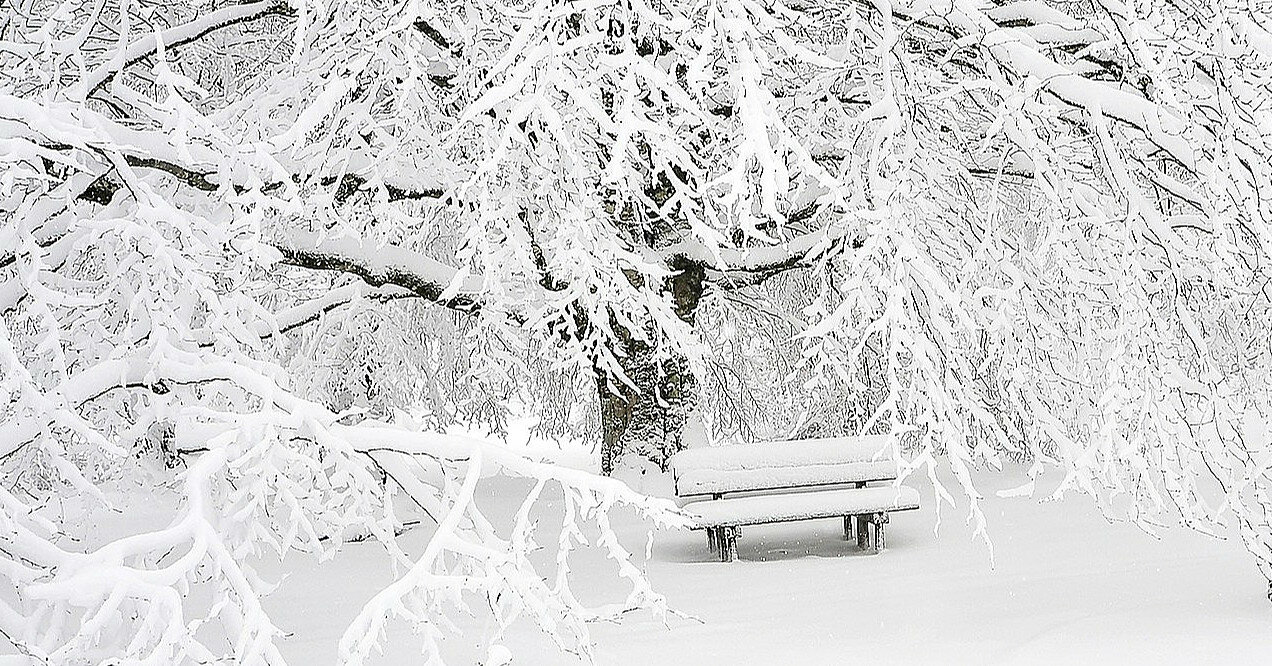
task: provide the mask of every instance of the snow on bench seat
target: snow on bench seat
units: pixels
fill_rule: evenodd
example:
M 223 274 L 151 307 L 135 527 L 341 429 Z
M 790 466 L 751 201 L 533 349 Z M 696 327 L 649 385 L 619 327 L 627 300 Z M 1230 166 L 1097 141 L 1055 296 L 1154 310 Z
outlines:
M 677 495 L 682 497 L 698 495 L 876 481 L 890 481 L 896 478 L 896 465 L 888 454 L 889 441 L 886 436 L 842 437 L 770 442 L 689 449 L 674 456 L 671 460 Z
M 919 505 L 919 494 L 915 489 L 903 486 L 874 487 L 732 498 L 691 502 L 682 508 L 696 517 L 699 528 L 749 525 L 831 517 L 881 513 L 917 509 Z
M 889 461 L 834 464 L 811 464 L 798 467 L 774 467 L 744 470 L 722 470 L 702 469 L 677 472 L 675 476 L 677 494 L 681 497 L 745 491 L 804 487 L 857 482 L 890 481 L 896 478 L 896 464 Z
M 735 470 L 765 467 L 785 467 L 832 462 L 865 462 L 888 457 L 889 438 L 885 436 L 867 436 L 863 437 L 832 437 L 704 447 L 688 449 L 675 455 L 674 462 L 677 468 L 687 470 L 703 468 Z

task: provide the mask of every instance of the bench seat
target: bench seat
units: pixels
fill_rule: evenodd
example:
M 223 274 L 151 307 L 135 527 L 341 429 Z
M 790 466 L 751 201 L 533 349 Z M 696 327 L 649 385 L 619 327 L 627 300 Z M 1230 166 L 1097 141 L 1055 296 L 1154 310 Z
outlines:
M 751 525 L 842 516 L 866 515 L 887 512 L 919 509 L 919 494 L 915 489 L 904 486 L 880 486 L 813 492 L 791 493 L 697 501 L 686 504 L 682 509 L 694 516 L 699 528 Z

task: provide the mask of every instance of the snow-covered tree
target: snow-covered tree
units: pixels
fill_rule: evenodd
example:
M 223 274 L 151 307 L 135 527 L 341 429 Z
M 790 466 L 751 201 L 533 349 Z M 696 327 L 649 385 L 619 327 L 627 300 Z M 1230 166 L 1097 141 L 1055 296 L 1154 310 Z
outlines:
M 1086 491 L 1148 526 L 1167 519 L 1205 529 L 1235 523 L 1264 574 L 1272 579 L 1272 324 L 1269 115 L 1272 23 L 1257 3 L 722 0 L 411 0 L 204 2 L 29 0 L 6 5 L 0 18 L 0 458 L 3 462 L 0 629 L 20 650 L 57 659 L 118 654 L 165 664 L 175 657 L 280 660 L 249 555 L 333 549 L 348 534 L 374 534 L 408 569 L 361 613 L 340 647 L 349 661 L 369 654 L 391 614 L 423 622 L 429 651 L 447 604 L 484 595 L 501 622 L 528 613 L 566 649 L 585 648 L 587 610 L 569 592 L 568 559 L 589 522 L 633 586 L 624 607 L 662 605 L 609 529 L 607 508 L 628 503 L 658 522 L 677 523 L 675 510 L 610 480 L 528 461 L 494 446 L 432 433 L 453 418 L 499 424 L 509 403 L 544 409 L 546 428 L 598 427 L 603 472 L 629 452 L 663 463 L 699 418 L 724 434 L 892 432 L 898 459 L 911 471 L 949 465 L 973 498 L 972 465 L 1000 466 L 1003 455 L 1068 470 L 1060 489 Z M 181 509 L 170 527 L 91 546 L 65 539 L 49 499 L 109 500 L 122 477 L 176 489 Z M 511 534 L 497 531 L 472 501 L 475 484 L 492 469 L 536 479 Z M 549 486 L 566 499 L 555 571 L 536 569 L 532 510 Z M 410 559 L 396 545 L 393 497 L 405 495 L 439 523 L 424 555 Z M 193 606 L 182 593 L 210 579 L 213 603 Z M 212 622 L 238 638 L 223 648 L 198 632 Z

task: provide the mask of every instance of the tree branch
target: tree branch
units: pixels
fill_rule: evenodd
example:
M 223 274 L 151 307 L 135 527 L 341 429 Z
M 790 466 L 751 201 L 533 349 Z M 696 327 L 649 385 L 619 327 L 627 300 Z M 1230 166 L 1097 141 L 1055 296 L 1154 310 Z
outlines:
M 671 265 L 678 256 L 706 268 L 708 279 L 720 287 L 731 288 L 754 285 L 787 270 L 810 267 L 818 256 L 829 250 L 849 232 L 841 229 L 827 228 L 801 234 L 776 245 L 747 248 L 710 248 L 698 238 L 685 239 L 663 249 L 645 252 L 646 260 Z M 799 222 L 807 219 L 816 213 L 816 203 L 792 214 L 788 222 Z M 859 243 L 854 240 L 853 247 L 860 247 Z
M 356 238 L 321 238 L 311 233 L 299 232 L 275 243 L 282 256 L 282 263 L 315 270 L 339 271 L 360 277 L 366 283 L 376 287 L 394 285 L 406 289 L 427 300 L 461 312 L 474 312 L 481 307 L 477 296 L 482 292 L 483 280 L 435 260 L 426 255 L 393 245 L 377 247 L 366 245 Z
M 1053 39 L 1039 30 L 1029 31 L 1025 27 L 1038 28 L 1049 25 L 1061 28 L 1055 23 L 1035 24 L 1008 13 L 994 14 L 995 10 L 983 11 L 958 0 L 952 0 L 944 14 L 913 14 L 903 5 L 893 8 L 888 18 L 921 25 L 949 34 L 956 39 L 973 42 L 1003 67 L 1021 77 L 1032 76 L 1041 82 L 1040 88 L 1064 105 L 1083 111 L 1095 109 L 1107 117 L 1137 130 L 1181 165 L 1193 172 L 1196 166 L 1193 149 L 1187 138 L 1176 134 L 1178 127 L 1163 127 L 1163 123 L 1178 120 L 1163 116 L 1159 107 L 1150 100 L 1077 71 L 1054 60 L 1034 46 L 1051 46 L 1068 51 L 1087 46 L 1082 40 L 1096 33 L 1064 31 Z M 1090 58 L 1079 58 L 1089 65 L 1104 69 L 1117 64 Z M 865 0 L 852 0 L 875 11 L 882 11 L 880 7 Z M 1081 22 L 1055 10 L 1054 14 L 1069 19 L 1075 27 Z M 1077 34 L 1083 39 L 1059 38 Z
M 365 297 L 375 301 L 386 302 L 408 298 L 418 298 L 417 294 L 408 291 L 376 292 L 366 295 L 366 289 L 360 284 L 354 283 L 329 290 L 318 297 L 272 314 L 272 322 L 259 322 L 252 327 L 252 332 L 263 341 L 272 338 L 276 333 L 281 334 L 286 333 L 316 321 L 329 312 L 348 305 L 360 298 Z M 206 331 L 196 331 L 197 346 L 205 348 L 214 346 L 215 342 Z
M 207 192 L 217 191 L 221 186 L 209 178 L 218 174 L 214 171 L 199 171 L 171 161 L 142 155 L 124 154 L 124 160 L 129 166 L 152 169 L 168 173 L 185 185 Z M 319 184 L 325 187 L 336 186 L 335 199 L 341 203 L 365 186 L 368 181 L 365 177 L 355 174 L 345 174 L 341 177 L 325 176 L 319 179 Z M 104 174 L 86 189 L 78 198 L 103 205 L 108 204 L 113 196 L 123 185 L 109 174 Z M 446 195 L 441 187 L 417 189 L 387 183 L 383 183 L 390 202 L 410 200 L 441 199 Z M 266 193 L 277 191 L 286 185 L 281 181 L 266 184 L 260 190 Z M 231 184 L 236 193 L 244 191 L 242 186 Z M 301 179 L 298 174 L 293 180 Z
M 199 39 L 219 29 L 273 15 L 287 15 L 293 13 L 290 5 L 284 0 L 261 0 L 257 2 L 233 5 L 214 11 L 188 23 L 172 27 L 155 34 L 149 34 L 132 42 L 125 51 L 122 66 L 110 61 L 102 63 L 85 77 L 78 88 L 86 99 L 114 78 L 119 71 L 155 54 L 158 50 L 160 37 L 165 48 L 177 47 Z

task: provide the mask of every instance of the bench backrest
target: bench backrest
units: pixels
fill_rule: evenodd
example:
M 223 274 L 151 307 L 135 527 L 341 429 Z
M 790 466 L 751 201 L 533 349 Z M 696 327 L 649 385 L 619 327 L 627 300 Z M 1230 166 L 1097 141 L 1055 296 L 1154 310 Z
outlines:
M 695 448 L 679 452 L 670 460 L 677 497 L 721 493 L 766 490 L 859 482 L 892 480 L 896 478 L 897 467 L 890 454 L 889 439 L 887 436 L 837 437 Z

